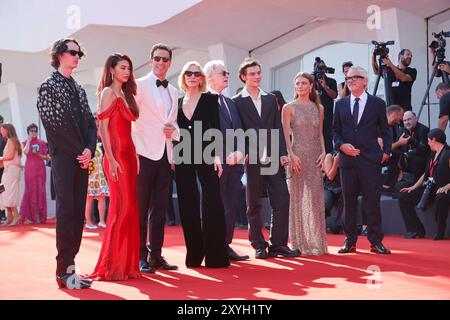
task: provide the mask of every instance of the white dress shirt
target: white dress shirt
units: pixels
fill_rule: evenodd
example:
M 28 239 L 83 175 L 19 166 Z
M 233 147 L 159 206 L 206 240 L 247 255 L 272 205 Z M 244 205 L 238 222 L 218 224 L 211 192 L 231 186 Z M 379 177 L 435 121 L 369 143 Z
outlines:
M 256 109 L 260 117 L 261 117 L 262 107 L 262 103 L 261 96 L 264 95 L 268 95 L 267 93 L 260 88 L 259 89 L 258 95 L 256 99 L 252 96 L 250 95 L 245 86 L 244 85 L 243 91 L 242 89 L 241 95 L 243 98 L 247 97 L 251 97 L 251 98 Z M 259 160 L 263 163 L 267 163 L 271 161 L 271 160 L 267 155 L 267 146 L 265 145 L 263 149 L 263 152 Z
M 263 90 L 259 88 L 258 97 L 257 95 L 256 100 L 254 97 L 250 95 L 245 86 L 244 85 L 243 91 L 242 89 L 241 95 L 243 98 L 248 97 L 250 96 L 259 115 L 261 118 L 261 110 L 262 106 L 261 97 L 263 95 L 267 95 L 267 93 L 263 91 Z

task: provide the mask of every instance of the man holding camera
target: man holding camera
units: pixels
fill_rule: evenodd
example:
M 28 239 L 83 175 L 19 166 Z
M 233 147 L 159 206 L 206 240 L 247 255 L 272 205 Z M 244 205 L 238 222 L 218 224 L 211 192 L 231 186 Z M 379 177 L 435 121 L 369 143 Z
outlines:
M 398 165 L 401 154 L 400 148 L 408 139 L 404 137 L 404 134 L 401 135 L 399 125 L 403 117 L 403 108 L 399 105 L 391 105 L 386 108 L 386 114 L 390 131 L 392 136 L 391 155 L 386 164 L 388 169 L 384 181 L 383 188 L 383 192 L 391 192 L 398 179 L 400 173 L 400 169 Z
M 315 88 L 317 91 L 321 102 L 324 107 L 323 133 L 325 142 L 325 147 L 326 153 L 330 153 L 333 151 L 332 134 L 333 111 L 334 107 L 334 100 L 337 96 L 337 83 L 335 79 L 330 78 L 326 76 L 326 73 L 334 73 L 334 68 L 328 68 L 325 63 L 320 57 L 316 57 L 314 65 L 314 69 L 313 74 L 315 78 Z
M 450 201 L 450 150 L 446 143 L 446 134 L 441 130 L 437 128 L 430 131 L 428 135 L 428 144 L 432 152 L 426 163 L 425 171 L 413 186 L 401 189 L 401 194 L 399 200 L 399 204 L 407 231 L 404 237 L 409 239 L 416 238 L 425 238 L 425 229 L 422 223 L 418 217 L 414 207 L 417 205 L 418 209 L 424 210 L 429 202 L 434 198 L 435 202 L 435 215 L 437 222 L 437 233 L 434 235 L 433 240 L 441 240 L 445 238 L 446 223 Z
M 402 128 L 402 133 L 404 138 L 401 142 L 404 162 L 403 160 L 401 163 L 401 169 L 406 172 L 412 174 L 412 181 L 409 179 L 403 179 L 408 180 L 412 183 L 418 180 L 424 171 L 429 151 L 427 140 L 429 129 L 428 127 L 418 121 L 415 113 L 411 111 L 406 111 L 403 116 L 403 120 L 404 128 Z
M 388 56 L 382 58 L 382 63 L 388 67 L 388 81 L 391 88 L 391 100 L 388 104 L 399 104 L 405 111 L 412 110 L 411 99 L 411 93 L 412 87 L 417 75 L 417 69 L 409 67 L 412 59 L 412 52 L 408 49 L 402 49 L 398 56 L 398 64 L 396 67 L 391 61 Z M 379 73 L 376 57 L 375 50 L 372 59 L 372 67 L 375 74 Z

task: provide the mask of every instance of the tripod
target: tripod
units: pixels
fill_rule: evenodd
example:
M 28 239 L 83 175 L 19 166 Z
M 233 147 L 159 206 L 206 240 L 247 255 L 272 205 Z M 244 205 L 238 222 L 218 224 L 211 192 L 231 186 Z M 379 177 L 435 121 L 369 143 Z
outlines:
M 439 70 L 438 68 L 440 64 L 445 63 L 447 62 L 442 59 L 438 59 L 435 64 L 433 70 L 430 80 L 429 80 L 427 88 L 424 96 L 422 100 L 420 109 L 417 116 L 417 120 L 419 120 L 424 107 L 429 96 L 429 91 L 431 87 L 433 81 Z M 449 82 L 448 75 L 446 72 L 442 71 L 442 81 L 443 83 L 447 83 Z
M 384 82 L 385 100 L 387 106 L 391 105 L 391 96 L 390 85 L 388 77 L 388 67 L 382 63 L 383 56 L 382 58 L 381 54 L 378 60 L 378 73 L 373 93 L 374 97 L 376 95 L 381 77 L 383 77 Z

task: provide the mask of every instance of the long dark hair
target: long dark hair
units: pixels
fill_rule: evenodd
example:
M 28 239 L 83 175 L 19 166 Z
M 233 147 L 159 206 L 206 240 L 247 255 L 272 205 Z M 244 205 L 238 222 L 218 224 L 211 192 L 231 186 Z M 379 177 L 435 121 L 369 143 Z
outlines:
M 101 93 L 104 88 L 109 86 L 113 83 L 113 79 L 110 70 L 112 68 L 114 69 L 119 62 L 125 60 L 129 63 L 131 71 L 130 76 L 127 82 L 123 83 L 122 90 L 124 93 L 126 101 L 131 111 L 137 119 L 139 115 L 139 111 L 134 97 L 136 94 L 137 87 L 133 72 L 133 65 L 131 59 L 126 55 L 119 53 L 114 53 L 108 57 L 105 63 L 101 80 L 96 93 L 100 96 Z
M 320 111 L 320 107 L 321 103 L 320 98 L 317 94 L 316 90 L 315 89 L 313 85 L 312 89 L 309 94 L 309 99 L 310 101 L 315 103 L 318 110 Z M 299 72 L 294 78 L 294 85 L 297 78 L 302 77 L 306 78 L 309 82 L 310 84 L 314 84 L 314 78 L 311 74 L 303 72 Z M 298 97 L 298 95 L 296 91 L 295 92 L 294 99 L 295 101 Z
M 11 140 L 13 143 L 17 151 L 19 156 L 22 156 L 22 147 L 17 135 L 15 128 L 12 123 L 6 123 L 1 126 L 6 130 L 7 134 L 7 138 Z

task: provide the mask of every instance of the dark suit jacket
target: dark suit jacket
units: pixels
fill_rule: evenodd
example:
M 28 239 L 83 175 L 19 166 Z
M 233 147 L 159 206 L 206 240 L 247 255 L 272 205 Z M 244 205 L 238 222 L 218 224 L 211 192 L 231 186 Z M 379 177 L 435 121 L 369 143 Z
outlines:
M 450 155 L 450 147 L 444 146 L 440 153 L 438 157 L 438 162 L 433 172 L 433 177 L 435 181 L 436 185 L 434 192 L 439 188 L 444 186 L 450 183 L 450 171 L 449 167 Z M 430 165 L 430 161 L 433 161 L 435 156 L 435 152 L 432 152 L 429 157 L 426 163 L 424 181 L 429 177 Z
M 258 142 L 256 148 L 258 155 L 258 160 L 259 162 L 259 157 L 262 153 L 262 149 L 264 146 L 259 146 L 259 129 L 267 129 L 267 155 L 271 158 L 271 141 L 272 139 L 270 129 L 279 129 L 279 156 L 286 156 L 287 152 L 283 132 L 280 113 L 278 110 L 275 96 L 273 94 L 261 95 L 261 118 L 259 115 L 251 97 L 242 97 L 242 92 L 232 98 L 235 101 L 242 124 L 243 130 L 255 129 L 257 134 Z M 249 154 L 249 146 L 246 142 L 246 154 Z
M 209 92 L 202 93 L 194 112 L 190 121 L 186 117 L 182 109 L 183 97 L 179 98 L 178 103 L 178 108 L 177 121 L 179 128 L 188 130 L 190 134 L 191 146 L 191 164 L 195 163 L 195 141 L 202 141 L 202 152 L 212 143 L 209 141 L 203 140 L 205 133 L 208 129 L 216 129 L 220 130 L 218 105 L 218 96 Z M 196 136 L 196 132 L 191 124 L 195 122 L 201 122 L 202 130 L 198 133 L 202 136 Z M 181 142 L 185 137 L 182 135 L 179 142 L 174 141 L 174 146 Z M 212 150 L 212 156 L 218 156 L 214 150 Z M 180 155 L 183 156 L 183 150 L 181 150 Z
M 71 103 L 72 90 L 70 86 L 64 78 L 59 72 L 55 71 L 42 84 L 40 88 L 37 103 L 37 108 L 46 132 L 49 148 L 50 155 L 60 154 L 63 153 L 74 158 L 82 153 L 85 148 L 90 149 L 93 156 L 95 154 L 97 135 L 97 131 L 95 121 L 90 109 L 85 91 L 80 85 L 76 84 L 78 100 L 80 104 L 82 121 L 79 125 L 75 118 Z
M 358 161 L 363 161 L 369 164 L 381 165 L 382 153 L 391 154 L 392 135 L 388 125 L 386 113 L 386 106 L 383 100 L 375 96 L 368 94 L 367 101 L 359 123 L 355 126 L 350 107 L 350 96 L 342 98 L 336 102 L 333 125 L 333 136 L 335 145 L 335 149 L 339 151 L 340 146 L 345 143 L 349 143 L 361 151 L 360 155 L 356 157 L 350 157 L 341 152 L 340 167 L 345 168 L 351 168 L 355 166 Z M 384 146 L 382 151 L 377 140 L 378 136 L 382 137 Z
M 230 152 L 233 152 L 238 150 L 245 154 L 245 149 L 242 150 L 238 149 L 237 139 L 235 139 L 233 149 L 227 152 L 226 147 L 227 142 L 226 133 L 227 129 L 237 130 L 238 129 L 242 129 L 242 126 L 239 114 L 237 110 L 237 106 L 233 100 L 229 98 L 224 96 L 226 102 L 229 109 L 231 115 L 232 121 L 230 121 L 230 118 L 226 109 L 219 106 L 219 115 L 220 129 L 223 135 L 224 148 L 223 149 L 223 166 L 224 170 L 234 170 L 243 172 L 243 165 L 238 165 L 230 166 L 225 163 L 226 159 Z

